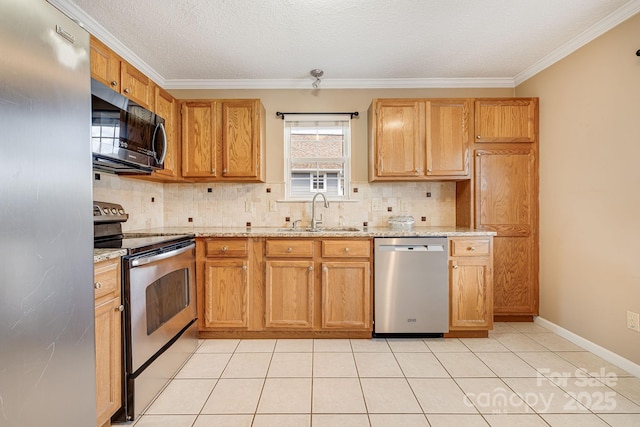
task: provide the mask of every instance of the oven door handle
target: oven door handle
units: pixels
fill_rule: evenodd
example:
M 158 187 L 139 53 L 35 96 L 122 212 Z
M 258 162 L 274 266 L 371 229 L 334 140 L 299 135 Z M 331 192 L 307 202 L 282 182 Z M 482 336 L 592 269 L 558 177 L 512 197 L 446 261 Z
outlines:
M 131 266 L 136 267 L 162 260 L 179 255 L 192 249 L 195 248 L 195 243 L 188 245 L 188 246 L 163 253 L 146 257 L 143 257 L 131 260 Z

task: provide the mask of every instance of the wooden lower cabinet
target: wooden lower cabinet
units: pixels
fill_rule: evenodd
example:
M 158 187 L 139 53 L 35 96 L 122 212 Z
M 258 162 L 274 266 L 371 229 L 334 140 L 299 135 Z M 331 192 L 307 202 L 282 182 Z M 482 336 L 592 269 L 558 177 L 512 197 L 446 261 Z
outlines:
M 492 262 L 492 237 L 472 238 L 449 238 L 450 253 L 449 260 L 450 322 L 448 336 L 465 336 L 465 332 L 471 332 L 466 336 L 486 336 L 489 330 L 493 328 L 493 295 Z
M 371 336 L 372 298 L 371 258 L 372 254 L 371 239 L 271 238 L 239 239 L 197 239 L 200 337 L 205 338 L 223 337 L 270 338 L 303 337 L 350 337 L 365 338 Z
M 122 308 L 120 281 L 120 258 L 113 260 L 107 260 L 94 264 L 95 316 L 96 387 L 96 426 L 110 425 L 111 416 L 121 407 L 122 401 Z

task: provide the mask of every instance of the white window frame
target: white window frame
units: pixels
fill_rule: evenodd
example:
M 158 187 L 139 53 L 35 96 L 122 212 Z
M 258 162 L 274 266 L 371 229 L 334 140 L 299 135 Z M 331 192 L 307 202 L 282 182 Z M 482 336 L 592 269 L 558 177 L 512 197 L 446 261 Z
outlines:
M 327 196 L 330 201 L 349 201 L 351 182 L 351 117 L 347 114 L 326 115 L 316 114 L 297 114 L 285 116 L 283 120 L 284 136 L 284 161 L 285 201 L 309 201 L 313 194 L 318 192 L 327 193 L 328 177 L 328 173 L 321 172 L 324 182 L 324 189 L 319 191 L 313 188 L 313 182 L 312 175 L 316 173 L 315 171 L 309 171 L 310 175 L 309 195 L 301 196 L 293 196 L 291 183 L 292 171 L 290 129 L 287 123 L 294 122 L 330 122 L 341 121 L 346 123 L 347 131 L 344 136 L 343 149 L 343 157 L 339 158 L 318 158 L 310 159 L 310 162 L 330 162 L 338 159 L 343 166 L 343 194 L 338 196 L 335 195 Z

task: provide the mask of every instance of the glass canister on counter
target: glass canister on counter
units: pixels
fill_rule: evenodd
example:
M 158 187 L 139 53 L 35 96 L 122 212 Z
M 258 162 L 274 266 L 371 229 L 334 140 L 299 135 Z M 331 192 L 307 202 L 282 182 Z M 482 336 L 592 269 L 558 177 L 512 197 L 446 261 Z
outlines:
M 389 217 L 388 221 L 388 225 L 390 229 L 400 231 L 409 231 L 413 229 L 415 221 L 413 217 L 409 215 L 404 215 L 400 216 L 393 216 Z

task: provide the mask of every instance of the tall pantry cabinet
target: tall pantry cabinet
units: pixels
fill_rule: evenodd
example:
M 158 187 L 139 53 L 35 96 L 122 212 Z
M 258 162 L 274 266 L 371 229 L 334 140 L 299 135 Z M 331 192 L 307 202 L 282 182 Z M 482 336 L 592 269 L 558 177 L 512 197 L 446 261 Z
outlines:
M 457 182 L 457 222 L 459 226 L 471 226 L 478 229 L 496 231 L 497 235 L 493 240 L 494 316 L 496 320 L 532 320 L 532 316 L 537 315 L 539 306 L 538 287 L 538 98 L 511 98 L 507 99 L 474 99 L 473 180 Z

